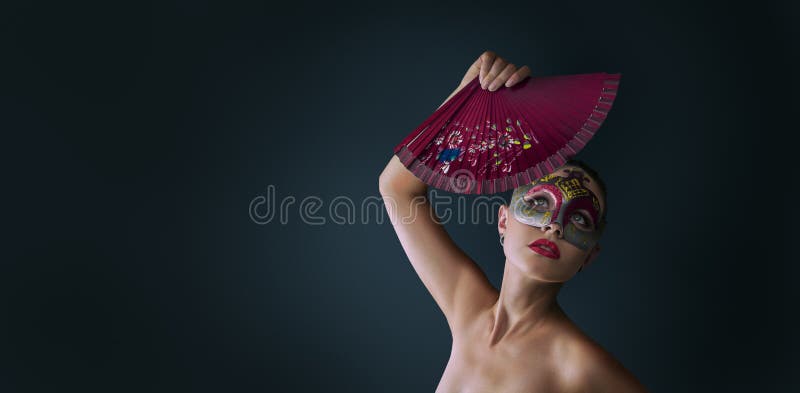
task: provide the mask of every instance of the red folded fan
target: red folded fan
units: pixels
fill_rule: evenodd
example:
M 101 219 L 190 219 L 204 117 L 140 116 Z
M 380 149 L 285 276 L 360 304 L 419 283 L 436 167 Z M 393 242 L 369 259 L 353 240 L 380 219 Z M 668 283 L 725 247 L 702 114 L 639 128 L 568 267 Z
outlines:
M 493 92 L 481 88 L 477 77 L 444 104 L 394 148 L 394 152 L 407 168 L 430 186 L 461 194 L 492 194 L 512 189 L 548 174 L 576 155 L 589 141 L 604 121 L 614 101 L 621 74 L 592 73 L 588 74 L 530 77 L 511 87 L 503 87 Z

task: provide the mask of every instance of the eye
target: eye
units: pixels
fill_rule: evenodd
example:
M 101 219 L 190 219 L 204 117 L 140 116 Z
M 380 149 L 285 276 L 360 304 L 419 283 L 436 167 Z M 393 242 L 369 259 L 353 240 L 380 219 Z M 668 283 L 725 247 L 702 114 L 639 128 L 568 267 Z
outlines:
M 584 213 L 578 212 L 574 212 L 571 216 L 571 220 L 580 226 L 586 229 L 593 229 L 592 222 Z
M 540 196 L 536 196 L 531 198 L 524 200 L 527 205 L 537 210 L 547 210 L 549 207 L 549 202 L 547 198 Z

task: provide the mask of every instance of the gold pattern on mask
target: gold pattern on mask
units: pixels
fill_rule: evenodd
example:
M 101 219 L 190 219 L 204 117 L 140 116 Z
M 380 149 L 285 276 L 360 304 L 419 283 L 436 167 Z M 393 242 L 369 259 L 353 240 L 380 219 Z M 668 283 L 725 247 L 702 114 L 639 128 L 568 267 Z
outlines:
M 586 188 L 583 185 L 580 177 L 566 177 L 560 176 L 555 173 L 550 173 L 530 183 L 531 186 L 547 182 L 554 184 L 563 192 L 565 200 L 570 200 L 579 197 L 590 195 L 590 191 Z M 600 211 L 600 204 L 598 199 L 594 196 L 592 196 L 592 204 L 596 211 Z M 583 173 L 579 171 L 576 171 L 579 175 Z M 550 181 L 556 179 L 553 183 Z
M 562 191 L 566 196 L 567 199 L 572 199 L 583 196 L 588 196 L 589 194 L 587 189 L 583 187 L 580 181 L 576 178 L 572 178 L 567 180 L 564 178 L 559 178 L 555 183 Z
M 535 181 L 531 182 L 531 184 L 536 184 L 544 182 L 548 182 L 554 178 L 559 177 L 561 177 L 554 173 L 551 173 L 542 177 Z

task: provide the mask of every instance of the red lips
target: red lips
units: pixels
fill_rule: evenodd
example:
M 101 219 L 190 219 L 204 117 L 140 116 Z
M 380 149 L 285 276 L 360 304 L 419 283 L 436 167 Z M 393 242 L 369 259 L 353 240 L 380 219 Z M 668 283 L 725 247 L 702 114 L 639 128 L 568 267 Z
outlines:
M 545 239 L 539 239 L 529 244 L 528 247 L 535 252 L 547 257 L 554 259 L 558 259 L 560 256 L 560 251 L 556 244 L 552 242 Z

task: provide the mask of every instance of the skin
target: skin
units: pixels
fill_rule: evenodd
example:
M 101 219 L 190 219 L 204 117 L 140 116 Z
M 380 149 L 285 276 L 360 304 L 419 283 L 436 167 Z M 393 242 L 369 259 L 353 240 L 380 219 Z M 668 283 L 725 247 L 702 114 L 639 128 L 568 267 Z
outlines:
M 452 241 L 426 199 L 427 185 L 418 179 L 394 156 L 379 177 L 379 188 L 395 231 L 414 269 L 446 317 L 453 339 L 451 356 L 437 388 L 436 393 L 499 392 L 646 392 L 645 387 L 611 355 L 579 329 L 566 315 L 557 302 L 557 295 L 564 283 L 574 276 L 580 267 L 588 267 L 600 251 L 599 243 L 586 252 L 566 242 L 557 223 L 539 229 L 515 220 L 507 205 L 500 206 L 498 213 L 498 234 L 504 234 L 505 267 L 500 292 L 493 287 L 480 267 Z M 518 68 L 487 50 L 472 64 L 458 87 L 448 99 L 476 76 L 480 75 L 482 87 L 512 86 L 530 75 L 530 69 Z M 556 261 L 531 251 L 526 245 L 539 238 L 547 238 L 560 248 L 560 258 Z M 601 199 L 601 208 L 605 211 L 605 199 L 594 178 L 586 186 Z M 566 176 L 565 169 L 580 169 L 566 166 L 556 170 L 553 174 Z

